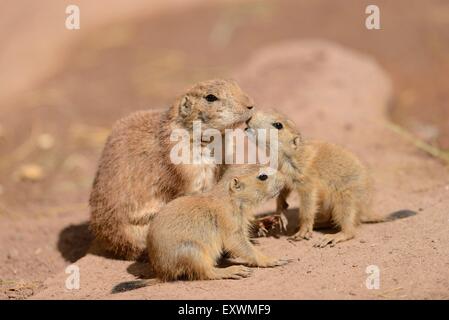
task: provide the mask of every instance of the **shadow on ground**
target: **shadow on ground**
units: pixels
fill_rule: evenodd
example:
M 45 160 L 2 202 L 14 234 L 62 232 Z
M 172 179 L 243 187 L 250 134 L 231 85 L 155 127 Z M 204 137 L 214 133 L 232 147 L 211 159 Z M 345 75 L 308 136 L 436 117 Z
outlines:
M 96 239 L 94 237 L 89 228 L 89 222 L 87 221 L 80 224 L 72 224 L 66 227 L 60 232 L 57 246 L 59 251 L 65 260 L 72 263 L 75 262 L 89 253 L 94 255 L 116 260 L 124 260 L 117 257 L 106 249 L 106 246 Z M 137 261 L 144 262 L 148 260 L 147 255 L 143 254 Z
M 60 232 L 58 241 L 57 246 L 59 251 L 65 260 L 73 263 L 74 262 L 85 256 L 91 246 L 93 240 L 93 236 L 90 231 L 88 222 L 84 222 L 76 225 L 72 224 L 66 227 Z
M 257 237 L 259 234 L 257 233 L 258 229 L 258 225 L 263 224 L 267 231 L 264 236 L 279 238 L 281 235 L 288 236 L 292 236 L 298 231 L 299 219 L 298 208 L 292 208 L 287 210 L 285 216 L 287 220 L 287 229 L 285 233 L 281 231 L 276 213 L 272 211 L 259 214 L 256 218 L 260 221 L 256 226 L 253 235 Z M 409 209 L 402 209 L 390 213 L 385 216 L 383 221 L 375 221 L 363 222 L 366 223 L 383 223 L 405 218 L 413 216 L 417 214 L 417 212 Z M 324 234 L 329 234 L 336 233 L 338 230 L 334 228 L 332 222 L 328 221 L 315 221 L 314 229 Z

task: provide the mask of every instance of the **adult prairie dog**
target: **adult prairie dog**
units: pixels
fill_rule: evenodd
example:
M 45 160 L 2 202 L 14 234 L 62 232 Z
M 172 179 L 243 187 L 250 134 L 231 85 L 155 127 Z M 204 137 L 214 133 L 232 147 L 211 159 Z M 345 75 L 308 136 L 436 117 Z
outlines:
M 253 129 L 271 129 L 278 130 L 278 157 L 279 169 L 286 177 L 286 186 L 281 192 L 277 200 L 277 214 L 283 217 L 288 206 L 286 200 L 292 190 L 299 194 L 299 231 L 291 238 L 291 240 L 311 239 L 315 221 L 330 222 L 340 230 L 334 234 L 327 234 L 315 245 L 319 247 L 333 246 L 337 243 L 354 238 L 356 227 L 360 222 L 371 222 L 386 221 L 388 217 L 374 216 L 371 211 L 372 181 L 367 169 L 353 154 L 339 146 L 324 142 L 310 141 L 304 141 L 292 121 L 277 113 L 256 112 L 247 123 L 247 133 L 254 134 Z M 270 145 L 268 139 L 267 141 L 268 148 Z
M 113 128 L 104 148 L 94 182 L 90 198 L 91 216 L 90 226 L 92 231 L 103 247 L 118 257 L 128 259 L 137 259 L 145 254 L 147 230 L 153 216 L 168 202 L 182 195 L 200 193 L 209 190 L 217 182 L 219 174 L 219 166 L 210 162 L 194 164 L 175 164 L 171 161 L 170 152 L 176 143 L 171 141 L 170 136 L 174 130 L 181 129 L 191 133 L 194 122 L 199 121 L 203 129 L 213 128 L 222 132 L 227 128 L 232 128 L 246 121 L 253 113 L 254 101 L 232 80 L 211 80 L 196 84 L 177 99 L 169 109 L 164 111 L 147 111 L 137 112 L 117 122 Z
M 147 243 L 149 259 L 154 273 L 160 280 L 167 281 L 181 279 L 195 280 L 218 279 L 238 279 L 249 276 L 251 270 L 246 266 L 263 267 L 271 267 L 283 265 L 289 261 L 276 259 L 266 256 L 253 246 L 249 238 L 249 227 L 256 207 L 268 199 L 276 196 L 284 186 L 284 178 L 282 174 L 270 168 L 261 167 L 254 165 L 253 169 L 241 175 L 223 179 L 211 190 L 202 194 L 180 197 L 167 204 L 154 218 L 149 226 Z M 220 269 L 215 266 L 218 260 L 225 251 L 233 257 L 239 257 L 245 265 L 236 265 Z

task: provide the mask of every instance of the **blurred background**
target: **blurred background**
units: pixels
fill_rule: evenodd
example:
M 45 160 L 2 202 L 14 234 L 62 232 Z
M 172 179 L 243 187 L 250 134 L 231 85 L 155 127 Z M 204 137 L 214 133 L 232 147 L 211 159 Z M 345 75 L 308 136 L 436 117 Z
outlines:
M 449 1 L 441 0 L 350 1 L 314 0 L 307 1 L 279 0 L 235 0 L 227 1 L 181 0 L 170 1 L 156 0 L 94 0 L 73 1 L 57 0 L 1 0 L 0 8 L 0 286 L 7 287 L 2 293 L 8 297 L 30 296 L 47 276 L 68 262 L 77 260 L 85 251 L 84 245 L 90 238 L 85 222 L 89 216 L 87 201 L 97 162 L 104 142 L 114 121 L 135 110 L 168 106 L 181 91 L 194 82 L 210 78 L 226 77 L 259 48 L 284 40 L 317 38 L 330 40 L 374 57 L 392 78 L 395 92 L 389 111 L 389 118 L 417 138 L 430 144 L 449 155 Z M 365 7 L 370 4 L 379 5 L 381 15 L 381 30 L 370 31 L 365 28 Z M 65 29 L 66 7 L 71 4 L 78 5 L 81 13 L 80 30 Z M 22 289 L 11 290 L 15 285 Z

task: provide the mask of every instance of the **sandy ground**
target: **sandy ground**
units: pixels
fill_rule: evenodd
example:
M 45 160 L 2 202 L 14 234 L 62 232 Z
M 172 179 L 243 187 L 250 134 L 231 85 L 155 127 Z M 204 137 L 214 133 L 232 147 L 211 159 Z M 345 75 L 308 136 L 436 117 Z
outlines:
M 133 0 L 131 5 L 121 0 L 108 0 L 107 5 L 101 1 L 78 0 L 74 1 L 47 0 L 38 2 L 31 0 L 21 0 L 12 5 L 6 3 L 0 4 L 0 38 L 2 42 L 2 51 L 0 55 L 0 82 L 4 84 L 0 89 L 0 99 L 5 100 L 14 99 L 15 96 L 34 86 L 56 71 L 64 62 L 64 56 L 68 54 L 71 44 L 81 39 L 94 29 L 106 25 L 111 21 L 123 21 L 131 18 L 136 19 L 140 17 L 150 17 L 155 14 L 175 8 L 181 8 L 200 2 L 199 0 L 172 0 L 168 1 L 158 0 L 147 1 L 143 0 Z M 65 10 L 68 5 L 77 5 L 80 9 L 81 15 L 79 31 L 71 31 L 64 28 L 66 16 Z
M 0 99 L 0 298 L 22 299 L 32 296 L 46 298 L 152 298 L 199 297 L 444 298 L 448 297 L 447 225 L 448 219 L 447 186 L 449 182 L 447 169 L 438 161 L 421 152 L 385 126 L 386 119 L 393 119 L 426 141 L 447 148 L 449 54 L 449 6 L 443 1 L 378 1 L 382 11 L 382 30 L 377 33 L 364 30 L 364 1 L 353 1 L 350 6 L 339 6 L 329 1 L 236 1 L 205 4 L 181 1 L 111 1 L 107 11 L 100 2 L 78 1 L 83 12 L 79 34 L 63 29 L 65 1 L 46 0 L 37 7 L 34 1 L 21 1 L 13 6 L 1 4 Z M 245 88 L 252 92 L 260 107 L 276 107 L 292 116 L 308 136 L 341 143 L 354 151 L 372 167 L 379 187 L 377 204 L 384 213 L 407 208 L 420 212 L 417 216 L 393 223 L 363 226 L 357 239 L 333 249 L 317 251 L 307 242 L 293 246 L 284 239 L 261 239 L 262 249 L 301 260 L 279 270 L 258 270 L 254 277 L 241 283 L 176 283 L 111 295 L 110 291 L 117 284 L 146 274 L 147 266 L 86 254 L 92 240 L 87 228 L 88 213 L 87 200 L 98 157 L 113 121 L 132 111 L 168 105 L 176 94 L 194 81 L 223 76 L 237 77 Z M 303 54 L 301 50 L 316 46 L 297 42 L 304 39 L 328 39 L 367 54 L 370 59 L 332 48 L 323 50 L 353 71 L 339 67 L 335 61 L 315 57 L 314 53 Z M 79 292 L 64 293 L 64 268 L 77 260 L 85 280 Z M 376 264 L 381 268 L 382 284 L 380 290 L 369 291 L 364 287 L 365 269 L 368 264 Z M 25 170 L 29 164 L 34 165 L 32 172 Z

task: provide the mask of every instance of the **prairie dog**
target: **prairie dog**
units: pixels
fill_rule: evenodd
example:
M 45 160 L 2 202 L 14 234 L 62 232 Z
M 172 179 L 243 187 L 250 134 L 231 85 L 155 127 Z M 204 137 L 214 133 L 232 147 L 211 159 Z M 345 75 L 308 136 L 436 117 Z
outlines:
M 116 257 L 128 259 L 137 259 L 145 255 L 147 230 L 153 216 L 168 202 L 182 195 L 199 193 L 209 190 L 217 182 L 219 174 L 219 166 L 213 163 L 187 164 L 173 164 L 170 158 L 170 152 L 176 143 L 169 140 L 173 130 L 182 129 L 191 132 L 194 121 L 200 121 L 202 129 L 213 128 L 222 132 L 227 128 L 232 128 L 246 121 L 253 113 L 254 101 L 232 80 L 209 80 L 195 85 L 178 98 L 169 109 L 162 111 L 143 111 L 134 113 L 116 123 L 105 145 L 94 181 L 90 198 L 91 218 L 90 225 L 91 229 L 104 248 L 113 253 Z
M 361 221 L 372 217 L 370 208 L 372 189 L 372 183 L 367 169 L 353 154 L 339 146 L 324 142 L 314 141 L 304 141 L 292 121 L 277 113 L 256 112 L 247 123 L 249 133 L 251 134 L 251 129 L 278 129 L 278 157 L 279 169 L 286 177 L 286 187 L 281 191 L 277 201 L 277 214 L 285 219 L 285 211 L 288 206 L 286 200 L 292 190 L 299 194 L 299 231 L 290 239 L 294 240 L 311 239 L 315 220 L 332 222 L 340 231 L 334 234 L 327 234 L 315 245 L 319 247 L 333 246 L 337 243 L 351 239 L 355 236 L 356 227 Z
M 250 222 L 253 217 L 255 208 L 264 201 L 277 195 L 284 186 L 284 178 L 282 174 L 273 169 L 260 167 L 255 165 L 251 171 L 245 170 L 245 174 L 222 179 L 211 191 L 196 195 L 180 197 L 167 204 L 153 220 L 149 227 L 147 244 L 150 263 L 154 272 L 159 279 L 166 281 L 181 279 L 195 280 L 218 279 L 238 279 L 249 276 L 251 270 L 246 266 L 263 267 L 272 267 L 286 264 L 289 260 L 279 260 L 265 256 L 250 242 L 249 235 Z M 218 268 L 214 265 L 225 251 L 232 256 L 241 258 L 247 266 L 237 265 L 224 268 Z

